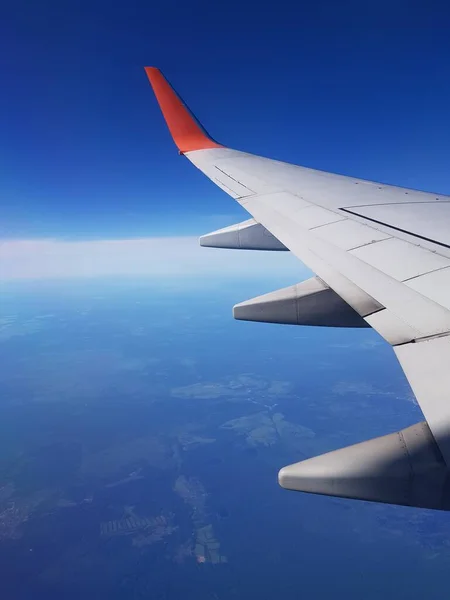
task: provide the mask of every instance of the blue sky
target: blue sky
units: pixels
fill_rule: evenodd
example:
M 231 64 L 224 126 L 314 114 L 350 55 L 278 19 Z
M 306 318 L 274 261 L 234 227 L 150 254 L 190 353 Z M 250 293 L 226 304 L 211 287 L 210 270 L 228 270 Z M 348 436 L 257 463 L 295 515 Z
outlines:
M 2 238 L 122 239 L 160 235 L 197 235 L 246 217 L 238 206 L 175 152 L 142 67 L 149 65 L 159 66 L 213 136 L 229 146 L 312 167 L 408 186 L 449 193 L 450 87 L 450 43 L 447 26 L 450 9 L 442 3 L 394 1 L 372 4 L 361 2 L 224 2 L 102 2 L 10 2 L 0 26 L 0 53 L 3 92 L 0 96 Z

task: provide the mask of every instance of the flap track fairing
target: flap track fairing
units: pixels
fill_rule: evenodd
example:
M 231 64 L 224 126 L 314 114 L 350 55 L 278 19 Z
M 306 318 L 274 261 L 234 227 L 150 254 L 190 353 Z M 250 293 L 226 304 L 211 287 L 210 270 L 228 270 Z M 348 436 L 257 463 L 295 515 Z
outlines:
M 433 509 L 450 510 L 450 475 L 443 458 L 426 422 L 422 422 L 397 432 L 369 440 L 284 467 L 280 470 L 278 478 L 281 486 L 286 489 L 324 495 Z
M 233 307 L 233 315 L 235 319 L 241 320 L 283 324 L 338 327 L 369 327 L 365 320 L 337 294 L 322 281 L 315 277 L 301 283 L 266 294 L 238 304 Z
M 288 249 L 264 227 L 253 219 L 250 219 L 245 221 L 213 232 L 200 237 L 200 245 L 206 247 L 233 249 L 256 250 L 281 251 L 287 251 Z

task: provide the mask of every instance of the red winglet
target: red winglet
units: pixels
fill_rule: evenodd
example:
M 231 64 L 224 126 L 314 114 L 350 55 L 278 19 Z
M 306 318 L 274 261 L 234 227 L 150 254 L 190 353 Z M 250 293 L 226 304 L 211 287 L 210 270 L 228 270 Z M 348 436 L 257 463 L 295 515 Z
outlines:
M 162 74 L 160 70 L 154 67 L 146 67 L 145 70 L 149 79 L 166 122 L 174 141 L 181 153 L 202 149 L 219 148 L 224 147 L 211 138 L 196 119 Z

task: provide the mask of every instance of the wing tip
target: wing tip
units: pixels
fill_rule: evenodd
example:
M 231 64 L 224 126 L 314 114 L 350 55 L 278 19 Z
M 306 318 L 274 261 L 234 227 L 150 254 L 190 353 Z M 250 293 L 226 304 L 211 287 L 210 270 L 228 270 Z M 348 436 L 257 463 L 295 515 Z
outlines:
M 219 148 L 223 148 L 224 146 L 216 142 L 206 131 L 176 92 L 164 76 L 159 68 L 150 66 L 144 68 L 168 127 L 174 141 L 179 150 L 182 154 L 187 152 L 204 149 Z

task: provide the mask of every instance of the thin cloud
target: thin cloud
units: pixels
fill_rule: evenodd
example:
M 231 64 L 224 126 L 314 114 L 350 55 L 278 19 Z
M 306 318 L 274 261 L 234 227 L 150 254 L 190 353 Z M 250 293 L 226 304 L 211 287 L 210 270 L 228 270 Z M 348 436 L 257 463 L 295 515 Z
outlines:
M 125 240 L 81 241 L 36 240 L 3 241 L 0 248 L 0 279 L 4 281 L 11 280 L 109 276 L 113 275 L 152 276 L 205 276 L 209 275 L 259 277 L 271 273 L 282 276 L 291 274 L 294 278 L 305 273 L 306 269 L 288 253 L 221 250 L 200 247 L 196 237 L 160 237 Z

